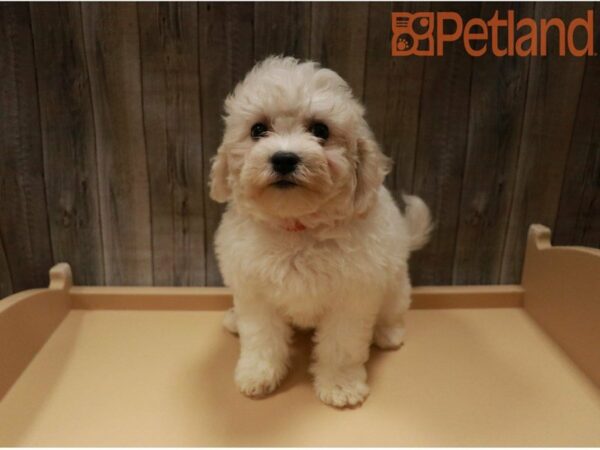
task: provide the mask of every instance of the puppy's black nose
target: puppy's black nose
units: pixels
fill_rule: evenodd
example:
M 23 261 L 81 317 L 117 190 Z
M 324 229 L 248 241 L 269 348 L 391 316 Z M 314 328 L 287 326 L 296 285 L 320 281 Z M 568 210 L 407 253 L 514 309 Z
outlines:
M 273 167 L 274 171 L 281 175 L 285 175 L 290 173 L 294 171 L 297 165 L 300 161 L 300 159 L 295 153 L 279 151 L 272 155 L 270 160 Z

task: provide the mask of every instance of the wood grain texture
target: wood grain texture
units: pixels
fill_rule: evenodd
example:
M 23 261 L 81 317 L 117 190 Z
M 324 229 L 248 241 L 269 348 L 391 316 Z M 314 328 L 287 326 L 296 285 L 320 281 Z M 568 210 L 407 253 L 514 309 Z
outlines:
M 319 62 L 324 66 L 334 70 L 348 82 L 357 98 L 363 98 L 363 90 L 365 59 L 369 15 L 367 3 L 350 3 L 324 2 L 312 4 L 311 46 L 310 53 L 311 58 Z
M 505 283 L 519 282 L 528 228 L 533 222 L 552 226 L 557 214 L 565 165 L 567 158 L 580 91 L 585 63 L 585 59 L 571 56 L 557 57 L 532 57 L 528 83 L 525 116 L 520 147 L 517 176 L 504 248 L 501 272 L 501 281 Z M 535 7 L 535 16 L 538 21 L 542 18 L 559 17 L 570 21 L 573 17 L 584 17 L 587 6 L 583 4 L 537 3 Z M 556 55 L 559 46 L 549 46 L 548 55 Z
M 199 11 L 199 31 L 201 91 L 207 94 L 202 96 L 202 129 L 203 159 L 205 180 L 209 180 L 210 160 L 215 154 L 220 144 L 223 131 L 223 124 L 221 118 L 223 111 L 223 101 L 236 84 L 254 64 L 253 50 L 254 34 L 254 5 L 250 3 L 203 3 L 198 5 Z M 205 192 L 205 212 L 206 266 L 206 283 L 210 286 L 223 284 L 219 271 L 213 247 L 214 237 L 224 207 L 210 199 L 207 186 Z
M 600 59 L 596 57 L 587 58 L 577 113 L 572 135 L 569 154 L 564 171 L 564 177 L 559 208 L 554 227 L 555 245 L 579 245 L 600 248 Z M 595 49 L 600 48 L 600 26 L 595 31 Z M 596 3 L 595 14 L 597 18 L 600 13 L 600 6 Z
M 587 3 L 294 3 L 254 3 L 177 3 L 3 4 L 0 13 L 0 294 L 47 284 L 47 270 L 56 259 L 70 261 L 78 284 L 139 285 L 222 285 L 214 251 L 214 235 L 224 208 L 208 198 L 209 163 L 223 138 L 223 101 L 254 63 L 273 53 L 314 59 L 340 73 L 364 102 L 368 121 L 385 153 L 396 162 L 385 183 L 400 204 L 403 191 L 422 196 L 432 209 L 437 227 L 430 245 L 410 258 L 414 284 L 518 283 L 528 224 L 539 221 L 553 227 L 556 244 L 600 246 L 600 72 L 598 57 L 580 58 L 556 56 L 556 32 L 549 35 L 549 57 L 469 57 L 460 42 L 446 44 L 445 57 L 391 57 L 391 11 L 455 10 L 464 17 L 490 17 L 495 10 L 517 9 L 517 17 L 561 17 L 566 22 L 594 7 L 597 26 L 600 5 Z M 598 51 L 600 27 L 596 26 L 595 47 Z
M 429 244 L 412 258 L 411 273 L 415 284 L 450 284 L 452 280 L 455 249 L 455 239 L 458 222 L 458 214 L 463 177 L 465 155 L 467 146 L 471 69 L 472 60 L 461 46 L 446 46 L 443 58 L 427 58 L 425 66 L 416 159 L 412 191 L 417 195 L 421 196 L 431 209 L 435 225 Z M 433 10 L 455 10 L 466 20 L 479 14 L 479 7 L 475 4 L 461 4 L 456 8 L 437 3 L 432 5 Z
M 200 99 L 198 49 L 198 18 L 197 5 L 192 3 L 154 3 L 138 5 L 140 29 L 141 59 L 143 94 L 144 128 L 147 152 L 151 202 L 154 285 L 201 285 L 205 284 L 204 245 L 204 187 L 202 135 L 200 113 Z
M 453 284 L 480 284 L 495 283 L 499 282 L 502 254 L 498 250 L 503 246 L 513 193 L 525 105 L 529 59 L 509 57 L 501 58 L 489 54 L 473 59 L 467 152 L 464 169 L 453 272 Z M 485 3 L 479 16 L 488 21 L 498 10 L 500 17 L 505 18 L 508 10 L 514 10 L 517 20 L 534 15 L 532 3 L 509 4 Z M 499 34 L 499 44 L 502 49 L 507 47 L 507 32 Z
M 0 228 L 6 256 L 12 276 L 12 287 L 15 291 L 47 285 L 47 270 L 52 264 L 53 258 L 50 239 L 44 184 L 44 174 L 37 89 L 29 7 L 26 3 L 7 3 L 0 6 L 0 209 Z
M 0 234 L 0 300 L 5 297 L 13 293 L 12 282 L 9 263 L 7 258 L 1 233 Z
M 425 58 L 413 56 L 397 58 L 390 58 L 390 13 L 402 11 L 413 12 L 426 10 L 430 7 L 428 3 L 381 3 L 375 2 L 369 4 L 369 31 L 366 51 L 364 89 L 364 97 L 367 120 L 383 150 L 395 162 L 392 171 L 386 178 L 386 185 L 399 202 L 403 192 L 408 193 L 412 190 L 414 164 L 417 144 L 421 96 Z
M 271 3 L 259 2 L 254 5 L 255 16 L 254 21 L 254 57 L 257 61 L 274 54 L 293 56 L 300 59 L 307 59 L 310 55 L 311 17 L 311 3 L 299 2 L 277 2 Z
M 143 121 L 137 12 L 135 4 L 127 3 L 87 3 L 82 5 L 82 14 L 86 54 L 91 86 L 96 133 L 99 186 L 106 279 L 107 284 L 152 285 L 152 249 L 151 242 L 149 192 Z
M 40 115 L 44 153 L 45 184 L 53 252 L 55 260 L 67 262 L 74 268 L 76 278 L 80 284 L 104 284 L 104 275 L 96 161 L 95 133 L 90 88 L 85 58 L 80 5 L 76 3 L 31 3 L 31 11 L 39 93 Z

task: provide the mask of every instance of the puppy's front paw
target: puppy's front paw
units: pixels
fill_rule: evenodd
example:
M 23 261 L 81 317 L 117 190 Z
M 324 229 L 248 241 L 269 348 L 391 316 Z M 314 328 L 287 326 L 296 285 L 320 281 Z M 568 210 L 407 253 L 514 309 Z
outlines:
M 235 380 L 236 384 L 242 393 L 250 397 L 260 397 L 269 394 L 275 390 L 287 373 L 287 366 L 285 363 L 272 361 L 262 358 L 258 358 L 242 357 L 238 362 L 235 372 Z
M 363 366 L 356 368 L 330 371 L 316 368 L 312 371 L 315 373 L 315 390 L 320 400 L 329 405 L 340 408 L 360 405 L 364 402 L 369 393 L 369 388 L 366 382 L 366 372 Z
M 376 346 L 382 349 L 397 349 L 403 344 L 405 333 L 405 327 L 402 325 L 377 325 L 374 331 L 373 340 Z

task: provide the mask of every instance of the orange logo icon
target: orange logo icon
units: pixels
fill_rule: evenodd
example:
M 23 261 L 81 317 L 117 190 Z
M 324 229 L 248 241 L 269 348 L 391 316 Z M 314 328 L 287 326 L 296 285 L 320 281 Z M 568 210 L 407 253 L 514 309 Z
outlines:
M 397 13 L 392 13 L 392 27 L 394 34 L 392 42 L 392 55 L 397 56 L 415 55 L 422 56 L 430 56 L 434 55 L 434 38 L 433 34 L 434 28 L 434 13 L 429 12 L 413 13 L 408 13 L 401 12 Z

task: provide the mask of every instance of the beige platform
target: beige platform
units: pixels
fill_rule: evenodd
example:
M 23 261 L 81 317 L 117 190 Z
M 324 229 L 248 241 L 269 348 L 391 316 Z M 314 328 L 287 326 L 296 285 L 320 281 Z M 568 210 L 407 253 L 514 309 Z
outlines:
M 221 328 L 221 319 L 231 300 L 227 289 L 71 287 L 68 265 L 53 268 L 50 288 L 17 294 L 0 303 L 0 445 L 61 446 L 167 446 L 271 446 L 391 446 L 516 446 L 600 446 L 600 328 L 600 257 L 599 250 L 550 247 L 548 230 L 535 225 L 531 230 L 522 286 L 415 289 L 415 309 L 409 312 L 407 343 L 398 352 L 373 351 L 369 366 L 370 397 L 360 409 L 338 410 L 322 405 L 314 395 L 307 372 L 310 350 L 310 335 L 298 335 L 292 373 L 273 396 L 260 400 L 249 400 L 236 391 L 232 376 L 238 352 L 238 339 Z

